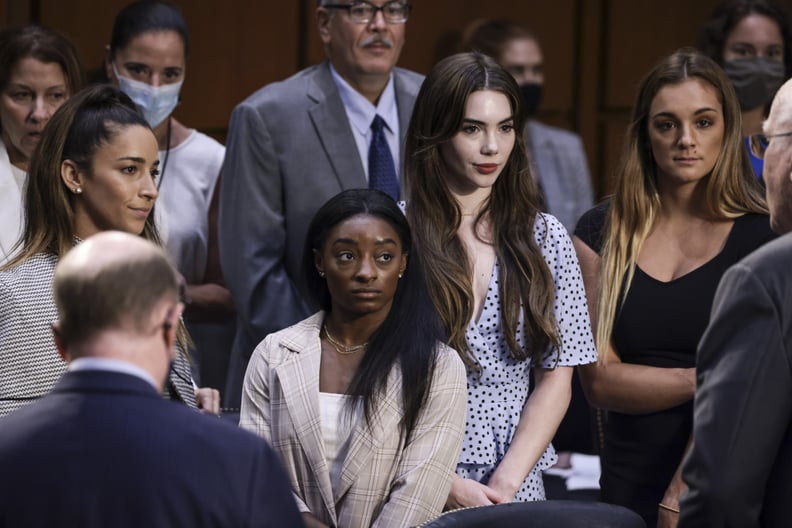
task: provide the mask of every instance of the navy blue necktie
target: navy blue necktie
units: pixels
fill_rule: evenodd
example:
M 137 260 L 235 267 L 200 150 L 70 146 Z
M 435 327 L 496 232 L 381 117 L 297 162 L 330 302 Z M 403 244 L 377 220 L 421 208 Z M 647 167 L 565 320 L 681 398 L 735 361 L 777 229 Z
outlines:
M 377 189 L 384 192 L 389 195 L 395 200 L 399 200 L 399 184 L 396 175 L 394 162 L 384 131 L 385 121 L 378 115 L 376 115 L 371 125 L 372 135 L 369 152 L 369 187 L 373 189 Z

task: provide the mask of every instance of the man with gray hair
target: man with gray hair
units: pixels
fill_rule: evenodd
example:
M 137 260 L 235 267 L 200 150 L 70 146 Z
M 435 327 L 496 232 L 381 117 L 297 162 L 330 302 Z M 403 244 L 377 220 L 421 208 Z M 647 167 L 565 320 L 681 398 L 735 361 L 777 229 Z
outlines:
M 0 420 L 0 525 L 6 528 L 46 526 L 112 527 L 233 526 L 302 526 L 290 489 L 274 452 L 260 439 L 225 422 L 163 399 L 160 395 L 174 352 L 173 346 L 181 314 L 179 277 L 160 248 L 142 238 L 124 233 L 107 231 L 93 236 L 71 250 L 56 267 L 53 290 L 60 320 L 52 326 L 57 347 L 70 366 L 50 394 Z
M 374 187 L 399 199 L 402 185 L 399 175 L 401 149 L 415 101 L 423 76 L 395 67 L 405 40 L 405 27 L 411 9 L 406 0 L 317 0 L 316 18 L 327 61 L 306 69 L 285 80 L 265 86 L 236 107 L 230 121 L 220 195 L 219 235 L 221 263 L 239 318 L 224 397 L 226 407 L 239 407 L 243 377 L 251 352 L 266 335 L 300 321 L 312 313 L 301 272 L 301 260 L 307 227 L 314 213 L 329 199 L 344 189 Z
M 683 478 L 689 487 L 680 504 L 680 527 L 789 527 L 789 501 L 792 496 L 792 81 L 787 81 L 776 94 L 763 135 L 750 138 L 755 155 L 764 158 L 764 175 L 772 229 L 782 236 L 762 247 L 729 269 L 720 283 L 713 305 L 710 324 L 699 345 L 697 360 L 697 387 L 694 418 L 694 441 L 683 470 Z

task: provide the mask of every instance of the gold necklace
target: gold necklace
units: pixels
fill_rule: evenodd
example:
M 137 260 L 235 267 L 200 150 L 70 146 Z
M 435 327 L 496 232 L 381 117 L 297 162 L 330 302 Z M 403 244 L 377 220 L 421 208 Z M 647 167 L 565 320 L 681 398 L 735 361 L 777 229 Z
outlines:
M 340 343 L 333 339 L 329 332 L 326 323 L 322 328 L 324 335 L 327 339 L 329 343 L 333 346 L 338 353 L 342 355 L 348 355 L 353 354 L 363 349 L 367 346 L 367 342 L 359 345 L 349 346 Z

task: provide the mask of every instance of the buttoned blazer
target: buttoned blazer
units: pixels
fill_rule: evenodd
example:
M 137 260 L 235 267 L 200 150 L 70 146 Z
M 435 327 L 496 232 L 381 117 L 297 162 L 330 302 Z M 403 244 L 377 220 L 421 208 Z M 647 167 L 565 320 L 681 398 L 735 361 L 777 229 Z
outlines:
M 789 501 L 792 496 L 792 234 L 787 234 L 763 246 L 729 269 L 724 275 L 714 298 L 710 323 L 701 340 L 697 354 L 697 388 L 694 405 L 694 442 L 683 468 L 683 477 L 690 489 L 681 501 L 680 527 L 785 527 L 790 525 Z
M 319 369 L 321 356 L 320 329 L 325 315 L 321 312 L 295 325 L 269 336 L 256 349 L 249 364 L 244 384 L 240 425 L 265 438 L 280 455 L 301 510 L 310 512 L 329 525 L 347 528 L 376 526 L 403 527 L 417 525 L 439 514 L 446 500 L 460 452 L 465 423 L 466 389 L 465 367 L 455 350 L 441 345 L 430 393 L 408 444 L 404 446 L 398 430 L 402 418 L 401 379 L 398 367 L 391 373 L 384 396 L 377 408 L 370 431 L 362 418 L 353 429 L 337 487 L 333 491 L 325 455 L 319 409 Z
M 593 194 L 590 174 L 584 149 L 580 136 L 571 132 L 558 128 L 549 126 L 534 120 L 529 120 L 526 126 L 526 135 L 531 148 L 533 162 L 544 196 L 547 212 L 553 215 L 572 233 L 579 218 L 593 206 Z
M 11 255 L 11 250 L 17 242 L 21 234 L 23 221 L 22 217 L 23 203 L 22 193 L 13 175 L 10 160 L 5 146 L 0 140 L 0 265 L 6 262 Z
M 190 527 L 302 527 L 302 521 L 275 453 L 259 438 L 215 417 L 210 417 L 163 399 L 151 385 L 139 378 L 124 373 L 101 371 L 66 372 L 50 394 L 0 420 L 0 465 L 3 477 L 0 481 L 0 525 L 6 528 L 71 527 L 91 528 Z
M 301 277 L 301 262 L 308 224 L 321 205 L 342 190 L 369 187 L 348 118 L 328 64 L 328 61 L 304 70 L 285 80 L 265 86 L 236 107 L 231 117 L 221 184 L 219 223 L 220 256 L 225 278 L 238 312 L 239 320 L 224 399 L 228 406 L 239 406 L 241 384 L 248 358 L 257 344 L 267 335 L 297 322 L 312 313 Z M 423 76 L 396 67 L 393 73 L 402 145 Z

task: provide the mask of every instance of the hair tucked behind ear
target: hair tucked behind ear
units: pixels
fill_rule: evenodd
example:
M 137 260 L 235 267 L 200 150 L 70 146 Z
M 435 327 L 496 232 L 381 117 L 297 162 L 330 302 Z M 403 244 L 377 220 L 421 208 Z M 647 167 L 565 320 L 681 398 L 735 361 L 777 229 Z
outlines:
M 413 229 L 416 247 L 429 264 L 426 268 L 430 294 L 444 322 L 451 346 L 459 351 L 468 367 L 477 361 L 466 344 L 465 331 L 474 314 L 473 295 L 468 257 L 457 234 L 461 219 L 461 211 L 447 184 L 447 170 L 439 149 L 460 130 L 468 97 L 474 91 L 491 90 L 502 93 L 509 100 L 514 120 L 515 145 L 476 222 L 489 218 L 494 249 L 500 265 L 499 287 L 504 335 L 513 356 L 518 359 L 541 358 L 552 345 L 558 351 L 560 344 L 554 313 L 554 281 L 534 236 L 534 223 L 543 220 L 538 215 L 538 191 L 522 145 L 523 122 L 519 108 L 519 90 L 512 76 L 488 57 L 480 53 L 463 53 L 446 58 L 435 66 L 426 78 L 418 95 L 407 135 L 404 169 L 408 192 L 408 218 Z M 521 308 L 524 312 L 523 332 L 528 350 L 521 348 L 516 338 Z

